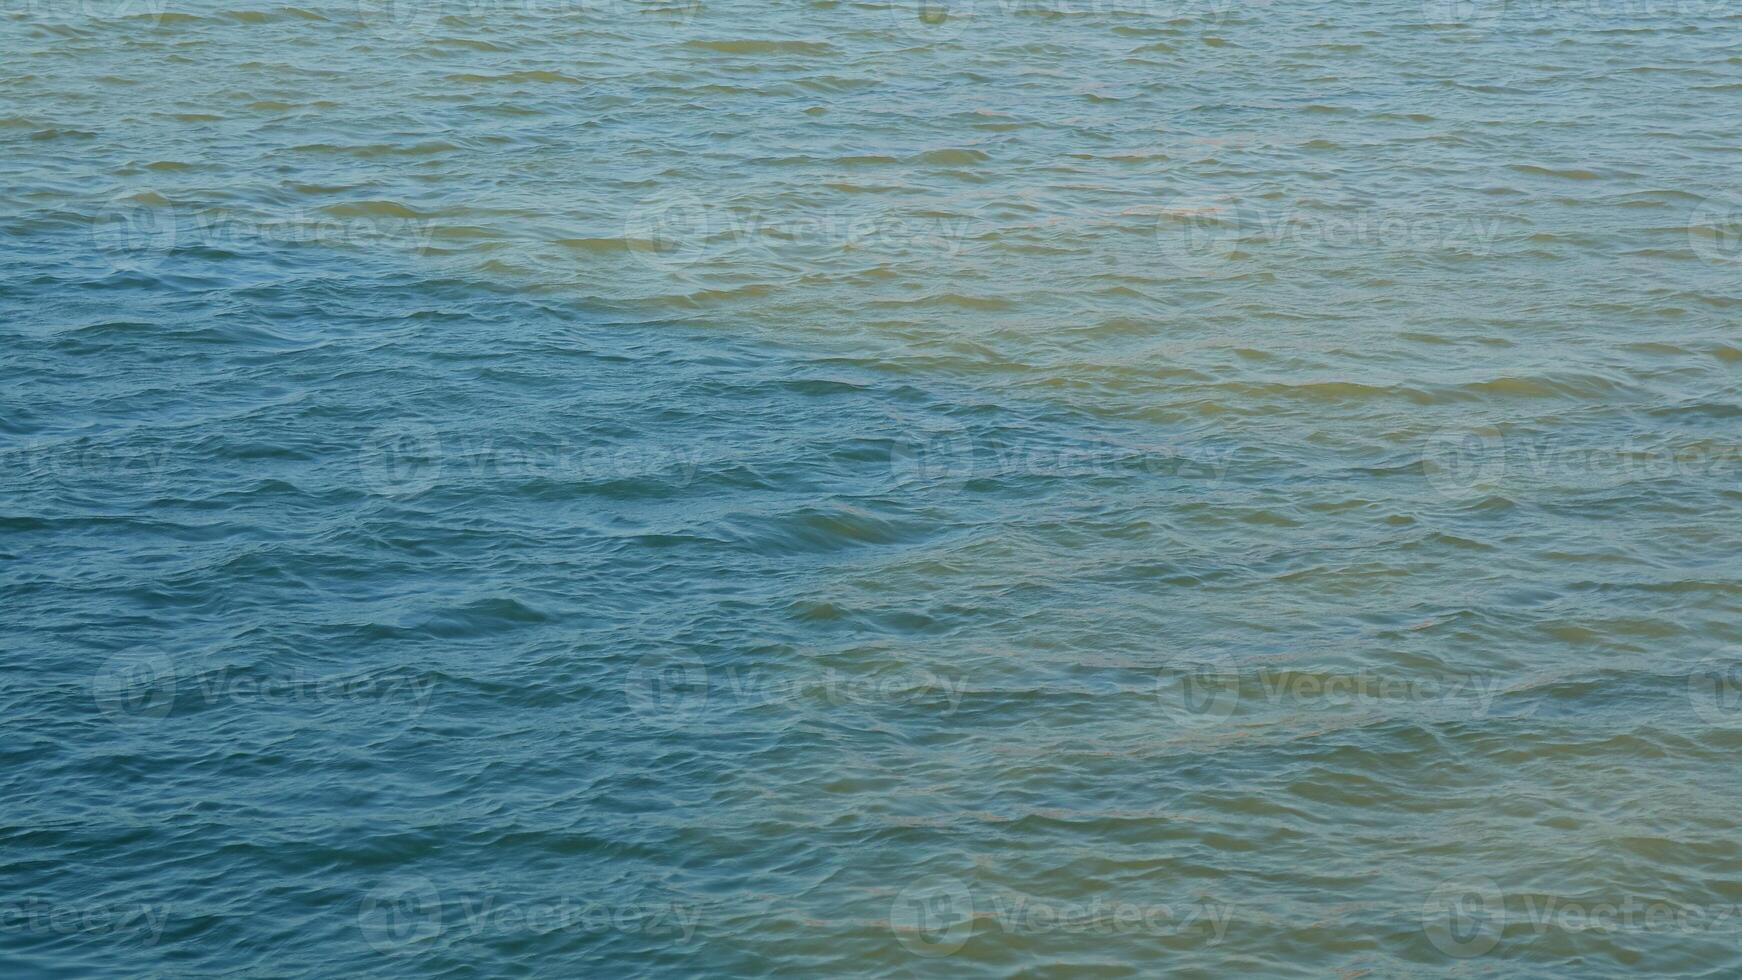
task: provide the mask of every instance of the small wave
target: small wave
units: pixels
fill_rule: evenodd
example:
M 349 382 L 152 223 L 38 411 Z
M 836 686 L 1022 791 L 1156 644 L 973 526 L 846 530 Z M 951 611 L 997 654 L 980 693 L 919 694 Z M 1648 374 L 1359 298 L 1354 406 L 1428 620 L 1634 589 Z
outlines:
M 1508 169 L 1524 174 L 1553 177 L 1561 179 L 1585 181 L 1600 179 L 1601 175 L 1591 170 L 1576 168 L 1557 169 L 1535 165 L 1523 164 L 1508 165 Z
M 792 40 L 763 40 L 755 39 L 733 40 L 714 40 L 692 39 L 684 42 L 684 47 L 731 54 L 755 55 L 760 54 L 795 54 L 819 56 L 835 53 L 835 47 L 827 42 Z
M 949 165 L 966 165 L 989 160 L 990 156 L 985 152 L 969 148 L 948 148 L 928 151 L 915 158 L 917 162 L 930 164 Z

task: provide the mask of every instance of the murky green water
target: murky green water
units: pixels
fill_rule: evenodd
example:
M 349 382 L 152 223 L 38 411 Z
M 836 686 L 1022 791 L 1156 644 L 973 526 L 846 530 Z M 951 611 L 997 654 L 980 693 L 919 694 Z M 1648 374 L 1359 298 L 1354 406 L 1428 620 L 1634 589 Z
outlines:
M 1742 966 L 1736 751 L 1742 747 L 1742 384 L 1741 12 L 1731 3 L 1272 3 L 992 0 L 932 4 L 450 0 L 285 7 L 168 0 L 8 0 L 0 5 L 0 415 L 5 767 L 0 828 L 0 965 L 8 976 L 878 975 L 883 976 L 1728 976 Z

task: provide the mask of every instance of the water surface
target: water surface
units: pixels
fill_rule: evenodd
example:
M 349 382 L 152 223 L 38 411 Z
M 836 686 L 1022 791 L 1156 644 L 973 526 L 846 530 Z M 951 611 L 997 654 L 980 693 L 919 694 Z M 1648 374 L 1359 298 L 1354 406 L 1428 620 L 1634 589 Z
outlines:
M 457 0 L 292 6 L 204 0 L 13 0 L 0 9 L 0 415 L 5 767 L 0 783 L 0 962 L 9 976 L 810 975 L 944 976 L 1731 975 L 1742 968 L 1736 753 L 1742 747 L 1739 276 L 1742 19 L 1732 4 L 978 0 L 945 4 Z

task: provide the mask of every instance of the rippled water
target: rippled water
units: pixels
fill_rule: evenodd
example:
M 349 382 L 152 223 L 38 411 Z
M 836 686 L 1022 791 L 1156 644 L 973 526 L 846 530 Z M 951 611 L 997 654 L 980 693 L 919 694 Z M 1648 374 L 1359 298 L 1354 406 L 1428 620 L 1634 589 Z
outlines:
M 9 0 L 0 6 L 0 357 L 5 649 L 0 964 L 8 976 L 926 975 L 931 976 L 1735 975 L 1742 965 L 1736 757 L 1742 742 L 1741 428 L 1742 12 L 1731 3 L 986 0 L 940 4 L 718 0 L 445 0 L 253 7 L 202 0 Z

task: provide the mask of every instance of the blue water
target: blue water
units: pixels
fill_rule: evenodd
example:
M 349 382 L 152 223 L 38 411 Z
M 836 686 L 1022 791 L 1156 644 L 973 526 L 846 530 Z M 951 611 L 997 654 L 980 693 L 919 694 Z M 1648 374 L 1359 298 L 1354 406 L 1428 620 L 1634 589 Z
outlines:
M 1742 966 L 1737 750 L 1742 747 L 1742 335 L 1742 13 L 1722 2 L 1336 4 L 1019 0 L 934 4 L 447 0 L 255 7 L 200 0 L 17 0 L 0 8 L 0 582 L 3 586 L 0 969 L 6 976 L 1733 976 Z

